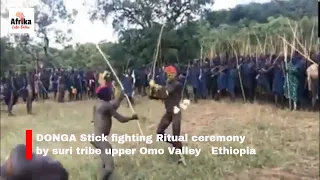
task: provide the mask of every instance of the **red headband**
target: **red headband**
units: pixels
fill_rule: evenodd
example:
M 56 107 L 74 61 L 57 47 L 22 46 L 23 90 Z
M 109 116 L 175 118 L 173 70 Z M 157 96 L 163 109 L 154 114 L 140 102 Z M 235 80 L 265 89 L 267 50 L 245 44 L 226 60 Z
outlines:
M 167 74 L 176 74 L 177 72 L 175 67 L 171 66 L 167 66 L 164 70 Z

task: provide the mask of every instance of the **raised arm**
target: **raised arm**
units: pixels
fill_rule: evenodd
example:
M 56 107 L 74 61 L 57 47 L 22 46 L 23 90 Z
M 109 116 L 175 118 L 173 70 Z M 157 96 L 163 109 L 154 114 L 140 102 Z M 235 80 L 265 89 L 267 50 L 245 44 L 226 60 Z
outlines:
M 150 87 L 153 87 L 155 89 L 155 93 L 156 99 L 162 99 L 162 100 L 167 98 L 169 94 L 178 89 L 180 89 L 180 91 L 182 91 L 182 87 L 180 83 L 177 81 L 171 84 L 166 85 L 168 86 L 161 86 L 156 84 Z

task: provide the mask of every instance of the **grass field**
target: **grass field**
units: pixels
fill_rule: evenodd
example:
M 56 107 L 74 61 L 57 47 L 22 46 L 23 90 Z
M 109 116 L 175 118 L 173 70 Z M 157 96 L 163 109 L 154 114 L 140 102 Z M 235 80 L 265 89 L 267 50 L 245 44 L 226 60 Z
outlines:
M 231 143 L 217 143 L 189 142 L 184 145 L 191 147 L 197 147 L 202 149 L 200 157 L 186 156 L 188 166 L 176 165 L 176 156 L 171 156 L 167 151 L 165 155 L 139 155 L 115 157 L 116 167 L 116 179 L 125 180 L 208 180 L 231 179 L 249 180 L 264 179 L 268 180 L 277 179 L 293 180 L 319 179 L 319 113 L 307 112 L 291 112 L 274 108 L 267 105 L 248 104 L 207 101 L 202 101 L 198 104 L 191 104 L 183 114 L 182 134 L 199 135 L 246 135 L 246 140 L 242 145 L 237 142 Z M 59 104 L 50 100 L 45 102 L 35 102 L 33 110 L 36 114 L 30 116 L 26 114 L 25 105 L 19 104 L 14 108 L 15 117 L 7 117 L 6 113 L 1 113 L 1 163 L 13 146 L 18 143 L 24 143 L 25 137 L 25 129 L 33 129 L 34 133 L 59 133 L 70 134 L 93 133 L 91 122 L 93 101 L 70 102 Z M 60 160 L 68 170 L 72 180 L 95 180 L 98 159 L 98 155 L 51 155 L 56 159 Z M 146 121 L 140 123 L 145 134 L 155 134 L 156 127 L 164 110 L 162 103 L 145 99 L 139 99 L 135 108 L 138 114 L 146 117 Z M 257 155 L 238 156 L 234 155 L 217 156 L 211 154 L 211 145 L 218 146 L 247 147 L 256 148 Z M 54 148 L 85 147 L 91 144 L 83 142 L 54 142 L 48 143 L 34 142 L 34 149 L 36 145 L 42 148 Z M 126 124 L 115 122 L 112 128 L 112 133 L 125 134 L 135 134 L 139 132 L 135 122 L 130 122 Z M 113 144 L 115 148 L 128 147 L 132 148 L 145 146 L 145 143 L 127 143 L 123 145 Z M 123 114 L 132 115 L 124 103 L 119 111 Z M 160 147 L 165 148 L 169 145 L 158 142 L 148 146 L 154 148 Z

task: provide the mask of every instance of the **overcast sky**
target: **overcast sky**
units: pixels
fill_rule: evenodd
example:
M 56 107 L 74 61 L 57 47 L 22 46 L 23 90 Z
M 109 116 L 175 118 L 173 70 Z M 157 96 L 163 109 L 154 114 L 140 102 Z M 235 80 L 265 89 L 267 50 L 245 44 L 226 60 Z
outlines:
M 112 19 L 108 19 L 109 24 L 105 24 L 98 22 L 92 24 L 89 20 L 89 18 L 87 14 L 88 10 L 83 4 L 84 0 L 64 0 L 68 10 L 77 9 L 79 13 L 78 14 L 75 23 L 71 25 L 73 30 L 73 41 L 74 43 L 78 42 L 83 43 L 89 42 L 96 43 L 102 40 L 115 41 L 117 40 L 117 36 L 113 32 L 112 23 L 111 25 Z M 246 4 L 252 2 L 256 2 L 263 3 L 271 0 L 216 0 L 212 8 L 215 10 L 232 8 L 239 4 Z M 7 3 L 7 7 L 11 8 L 16 7 L 24 7 L 29 6 L 36 4 L 39 0 L 0 0 Z M 1 18 L 1 36 L 7 35 L 9 26 L 8 20 Z M 60 24 L 56 26 L 63 29 L 66 26 L 71 26 L 66 24 Z M 95 1 L 93 0 L 86 0 L 89 1 Z

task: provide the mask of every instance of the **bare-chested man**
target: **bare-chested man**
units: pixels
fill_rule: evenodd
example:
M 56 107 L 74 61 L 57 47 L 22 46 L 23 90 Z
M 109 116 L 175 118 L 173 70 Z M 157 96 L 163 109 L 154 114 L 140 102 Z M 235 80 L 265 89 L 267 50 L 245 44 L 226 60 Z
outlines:
M 68 180 L 69 175 L 67 171 L 60 162 L 53 159 L 48 156 L 44 156 L 33 153 L 32 160 L 26 160 L 25 154 L 26 150 L 26 146 L 23 144 L 19 144 L 11 150 L 10 155 L 1 167 L 1 178 L 7 180 Z
M 131 120 L 138 120 L 138 116 L 135 114 L 130 117 L 125 117 L 116 112 L 119 107 L 122 100 L 124 99 L 125 95 L 121 93 L 120 97 L 112 101 L 111 102 L 112 96 L 112 87 L 110 79 L 107 77 L 105 78 L 106 82 L 105 84 L 99 86 L 96 92 L 99 99 L 97 104 L 94 108 L 94 115 L 93 119 L 94 127 L 94 134 L 98 136 L 105 135 L 109 135 L 112 125 L 112 116 L 120 122 L 123 123 L 129 122 Z M 103 141 L 99 142 L 90 142 L 96 148 L 101 149 L 102 152 L 100 156 L 101 160 L 99 172 L 100 176 L 99 177 L 100 180 L 110 180 L 114 169 L 114 162 L 112 154 L 105 154 L 105 149 L 112 149 L 111 143 Z

